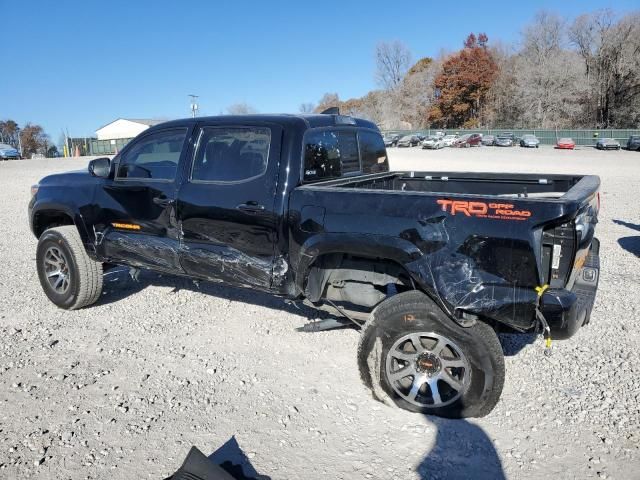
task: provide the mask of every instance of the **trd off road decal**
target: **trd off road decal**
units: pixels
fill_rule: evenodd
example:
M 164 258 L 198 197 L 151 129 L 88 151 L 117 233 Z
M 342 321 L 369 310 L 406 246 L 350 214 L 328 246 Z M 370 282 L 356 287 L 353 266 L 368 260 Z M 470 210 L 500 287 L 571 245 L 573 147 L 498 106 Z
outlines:
M 453 215 L 460 214 L 471 217 L 507 220 L 525 220 L 531 217 L 531 211 L 527 210 L 517 210 L 513 204 L 503 203 L 470 202 L 454 200 L 440 199 L 436 202 L 442 206 L 442 210 L 448 212 Z

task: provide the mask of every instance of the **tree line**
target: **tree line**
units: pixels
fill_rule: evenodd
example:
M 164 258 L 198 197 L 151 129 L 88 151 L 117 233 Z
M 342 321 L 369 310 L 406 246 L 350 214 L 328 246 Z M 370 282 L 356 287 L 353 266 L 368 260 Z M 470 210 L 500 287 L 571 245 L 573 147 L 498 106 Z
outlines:
M 609 9 L 580 15 L 570 22 L 549 11 L 540 11 L 523 30 L 517 43 L 510 45 L 498 42 L 491 44 L 486 33 L 469 34 L 459 51 L 440 55 L 436 58 L 422 58 L 414 63 L 407 47 L 399 41 L 379 43 L 375 49 L 376 67 L 375 79 L 379 87 L 362 97 L 342 101 L 336 93 L 326 93 L 316 105 L 306 103 L 300 106 L 300 112 L 320 111 L 337 105 L 343 113 L 370 119 L 385 129 L 423 128 L 640 128 L 640 10 L 620 16 Z
M 52 143 L 48 134 L 46 134 L 43 127 L 39 125 L 30 123 L 25 124 L 21 129 L 15 120 L 8 119 L 0 122 L 0 143 L 11 145 L 18 150 L 22 149 L 21 154 L 23 158 L 29 158 L 35 154 L 41 154 L 50 157 L 57 156 L 58 152 L 57 147 Z

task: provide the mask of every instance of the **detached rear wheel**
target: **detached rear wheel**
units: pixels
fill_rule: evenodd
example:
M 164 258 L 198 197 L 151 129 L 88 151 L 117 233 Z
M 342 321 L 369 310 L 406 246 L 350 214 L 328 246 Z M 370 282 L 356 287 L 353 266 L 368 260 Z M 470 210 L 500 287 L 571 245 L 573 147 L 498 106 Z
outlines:
M 71 310 L 78 309 L 95 303 L 101 295 L 103 282 L 103 273 L 102 264 L 94 261 L 88 256 L 76 227 L 72 225 L 53 228 L 46 230 L 39 239 L 36 258 L 38 275 L 42 288 L 49 299 L 60 308 Z
M 393 296 L 384 302 L 372 313 L 372 317 L 363 328 L 358 353 L 358 360 L 361 377 L 377 400 L 411 411 L 451 418 L 476 417 L 487 415 L 498 402 L 504 382 L 504 359 L 501 346 L 493 329 L 481 321 L 469 328 L 462 328 L 449 319 L 433 301 L 421 292 L 412 291 Z

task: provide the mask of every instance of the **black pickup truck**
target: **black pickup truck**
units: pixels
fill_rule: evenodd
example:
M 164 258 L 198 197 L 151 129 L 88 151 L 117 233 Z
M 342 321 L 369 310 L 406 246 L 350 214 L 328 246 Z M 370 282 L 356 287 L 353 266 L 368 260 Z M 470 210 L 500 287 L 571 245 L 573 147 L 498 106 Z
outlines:
M 545 330 L 548 337 L 567 338 L 589 321 L 599 277 L 598 241 L 593 237 L 599 209 L 599 177 L 571 175 L 391 172 L 381 133 L 373 123 L 337 114 L 228 116 L 177 120 L 154 126 L 133 139 L 116 157 L 91 160 L 87 170 L 48 176 L 33 186 L 29 212 L 31 228 L 38 240 L 37 269 L 44 293 L 59 307 L 76 310 L 100 300 L 103 270 L 118 264 L 260 290 L 336 314 L 325 322 L 352 322 L 362 329 L 357 359 L 362 378 L 377 399 L 413 411 L 452 417 L 486 415 L 500 397 L 504 379 L 504 358 L 496 331 L 531 333 Z

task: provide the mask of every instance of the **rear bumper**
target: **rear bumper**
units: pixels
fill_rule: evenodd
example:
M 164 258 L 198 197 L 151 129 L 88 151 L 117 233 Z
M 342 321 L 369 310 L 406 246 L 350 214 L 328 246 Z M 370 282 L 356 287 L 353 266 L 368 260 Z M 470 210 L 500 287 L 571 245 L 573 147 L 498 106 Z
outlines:
M 599 279 L 600 260 L 599 255 L 599 241 L 594 237 L 589 254 L 571 290 L 561 289 L 547 290 L 542 299 L 541 310 L 551 329 L 551 336 L 555 339 L 567 339 L 574 335 L 580 327 L 588 323 L 595 300 Z

